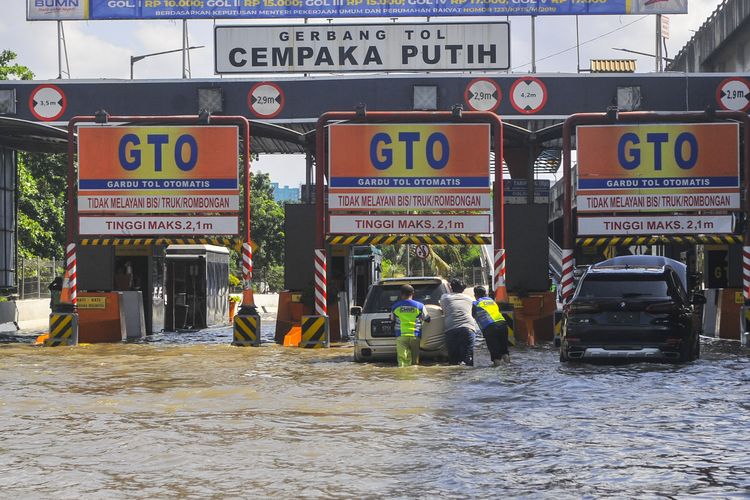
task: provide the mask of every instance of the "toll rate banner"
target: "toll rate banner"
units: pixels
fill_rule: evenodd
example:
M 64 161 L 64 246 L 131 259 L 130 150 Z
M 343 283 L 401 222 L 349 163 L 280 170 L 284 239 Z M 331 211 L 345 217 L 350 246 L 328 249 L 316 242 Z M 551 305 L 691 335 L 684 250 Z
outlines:
M 577 207 L 579 213 L 650 212 L 691 212 L 713 210 L 736 210 L 740 208 L 739 148 L 739 126 L 735 123 L 705 123 L 701 124 L 669 124 L 582 126 L 577 128 L 577 152 L 578 162 Z
M 80 219 L 80 234 L 113 235 L 162 234 L 237 234 L 239 209 L 238 151 L 237 127 L 230 126 L 137 126 L 115 127 L 86 126 L 78 128 L 78 212 L 84 215 Z M 142 214 L 160 214 L 162 217 L 147 217 Z M 201 214 L 197 218 L 189 214 Z
M 34 20 L 193 19 L 332 18 L 363 17 L 485 16 L 574 15 L 672 14 L 687 14 L 687 0 L 27 0 L 27 20 Z

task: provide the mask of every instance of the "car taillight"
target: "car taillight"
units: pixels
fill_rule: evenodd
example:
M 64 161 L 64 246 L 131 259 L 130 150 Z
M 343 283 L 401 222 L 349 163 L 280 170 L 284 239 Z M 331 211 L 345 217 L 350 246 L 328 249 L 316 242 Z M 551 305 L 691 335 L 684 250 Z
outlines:
M 569 306 L 569 313 L 576 314 L 596 313 L 600 310 L 598 305 L 592 304 L 582 304 L 571 303 Z
M 645 310 L 649 313 L 661 314 L 665 313 L 669 313 L 673 312 L 676 308 L 676 304 L 673 302 L 661 302 L 648 305 Z

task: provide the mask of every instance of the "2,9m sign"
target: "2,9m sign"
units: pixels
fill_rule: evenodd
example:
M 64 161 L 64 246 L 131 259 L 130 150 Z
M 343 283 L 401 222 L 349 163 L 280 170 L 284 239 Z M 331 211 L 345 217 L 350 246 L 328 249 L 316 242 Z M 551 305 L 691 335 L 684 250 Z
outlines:
M 79 128 L 79 194 L 88 194 L 105 190 L 116 190 L 124 194 L 136 194 L 144 190 L 168 191 L 173 194 L 220 190 L 227 193 L 238 193 L 238 138 L 236 126 L 182 126 L 102 127 L 96 126 Z

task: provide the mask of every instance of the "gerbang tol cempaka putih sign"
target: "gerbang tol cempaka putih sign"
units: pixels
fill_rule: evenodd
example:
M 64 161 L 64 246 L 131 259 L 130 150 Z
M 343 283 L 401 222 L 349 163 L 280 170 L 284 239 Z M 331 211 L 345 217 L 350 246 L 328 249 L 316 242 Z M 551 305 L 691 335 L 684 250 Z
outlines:
M 504 70 L 510 67 L 509 26 L 507 22 L 491 23 L 447 23 L 328 25 L 245 26 L 216 26 L 215 31 L 215 70 L 217 74 L 237 73 L 320 72 L 449 71 L 482 70 Z

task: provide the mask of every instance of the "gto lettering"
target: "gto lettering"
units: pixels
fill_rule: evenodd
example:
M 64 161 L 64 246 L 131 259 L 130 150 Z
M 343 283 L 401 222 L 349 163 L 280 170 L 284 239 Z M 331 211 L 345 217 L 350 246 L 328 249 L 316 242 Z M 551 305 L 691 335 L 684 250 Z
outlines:
M 196 139 L 192 135 L 182 134 L 175 140 L 172 152 L 175 164 L 181 171 L 190 171 L 197 165 L 199 151 Z M 141 140 L 136 134 L 124 134 L 120 140 L 118 148 L 118 156 L 121 167 L 129 172 L 137 169 L 142 165 L 143 152 Z M 152 147 L 154 171 L 159 172 L 163 170 L 163 160 L 164 146 L 170 145 L 170 137 L 166 134 L 147 134 L 146 143 Z
M 695 135 L 689 132 L 681 132 L 672 142 L 669 133 L 646 133 L 646 142 L 651 144 L 650 152 L 654 170 L 660 172 L 663 168 L 663 146 L 673 143 L 672 153 L 676 164 L 683 170 L 689 170 L 697 164 L 699 148 Z M 640 148 L 641 140 L 636 133 L 624 133 L 618 141 L 618 160 L 622 168 L 629 170 L 633 170 L 639 167 L 642 161 L 642 154 L 647 154 L 646 147 Z
M 430 167 L 436 170 L 444 168 L 448 164 L 450 153 L 450 147 L 447 137 L 442 132 L 432 132 L 424 142 L 424 157 Z M 392 147 L 388 147 L 394 142 L 389 133 L 381 132 L 373 135 L 370 144 L 370 159 L 373 166 L 379 170 L 386 170 L 394 164 L 394 151 Z M 404 152 L 403 165 L 408 171 L 414 168 L 415 144 L 418 148 L 422 141 L 422 134 L 418 132 L 400 132 L 396 140 L 404 145 Z

